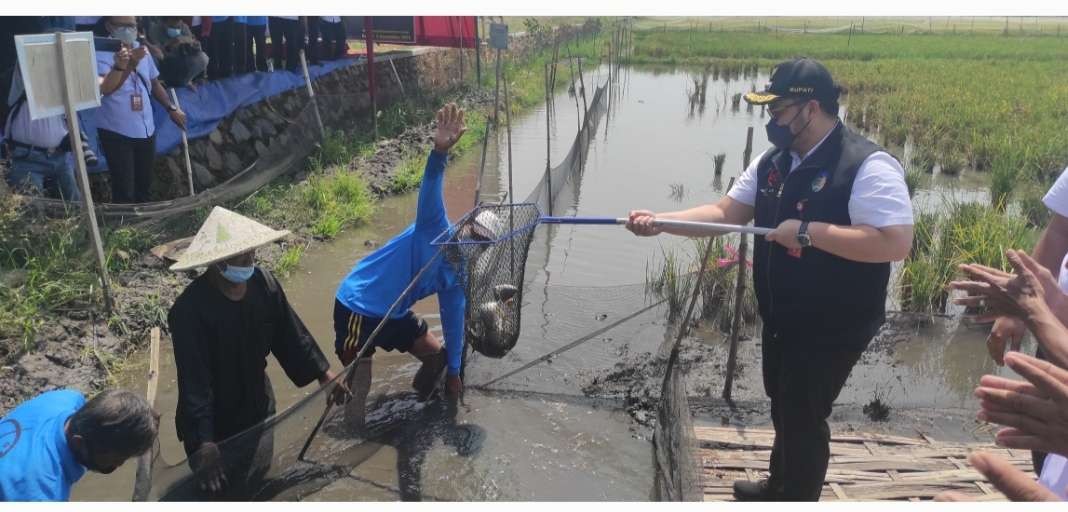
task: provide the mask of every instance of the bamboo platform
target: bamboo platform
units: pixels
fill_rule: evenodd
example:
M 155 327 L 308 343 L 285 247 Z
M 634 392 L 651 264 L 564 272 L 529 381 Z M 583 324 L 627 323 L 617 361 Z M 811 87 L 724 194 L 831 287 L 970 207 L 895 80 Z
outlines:
M 983 476 L 968 465 L 966 458 L 971 451 L 980 450 L 1000 455 L 1022 470 L 1033 476 L 1031 455 L 1029 451 L 1000 448 L 992 444 L 940 443 L 926 436 L 918 438 L 852 432 L 832 434 L 831 457 L 821 501 L 927 500 L 944 491 L 956 491 L 982 501 L 1004 501 L 1005 497 L 994 489 Z M 732 486 L 735 480 L 758 480 L 766 477 L 774 434 L 772 430 L 737 427 L 710 427 L 694 426 L 699 446 L 698 455 L 705 501 L 733 501 Z

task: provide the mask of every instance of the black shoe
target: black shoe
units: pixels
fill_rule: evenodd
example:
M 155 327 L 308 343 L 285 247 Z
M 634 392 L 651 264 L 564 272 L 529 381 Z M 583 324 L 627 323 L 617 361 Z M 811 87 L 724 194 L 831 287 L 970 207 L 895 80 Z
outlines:
M 739 480 L 734 482 L 733 487 L 733 493 L 735 498 L 739 501 L 779 501 L 779 492 L 770 487 L 767 478 L 757 481 Z

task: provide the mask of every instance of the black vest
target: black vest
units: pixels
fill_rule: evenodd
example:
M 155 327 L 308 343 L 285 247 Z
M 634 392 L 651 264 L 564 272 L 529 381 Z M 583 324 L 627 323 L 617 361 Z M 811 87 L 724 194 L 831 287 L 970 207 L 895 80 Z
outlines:
M 807 343 L 843 346 L 864 346 L 885 322 L 885 305 L 890 269 L 890 263 L 863 263 L 845 259 L 812 247 L 802 249 L 800 256 L 792 255 L 780 244 L 768 242 L 758 235 L 755 239 L 754 260 L 754 284 L 761 315 L 766 327 L 777 335 L 804 339 Z M 858 169 L 868 156 L 883 149 L 839 123 L 816 151 L 803 161 L 793 172 L 789 172 L 791 158 L 788 150 L 768 150 L 757 166 L 758 189 L 755 204 L 755 226 L 775 228 L 787 218 L 851 226 L 848 204 Z

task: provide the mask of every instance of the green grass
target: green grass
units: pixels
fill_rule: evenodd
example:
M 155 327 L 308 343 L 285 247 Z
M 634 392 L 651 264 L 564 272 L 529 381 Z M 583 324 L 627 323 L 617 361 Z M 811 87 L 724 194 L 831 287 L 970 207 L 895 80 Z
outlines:
M 32 349 L 35 333 L 51 312 L 61 308 L 86 305 L 100 300 L 100 289 L 95 260 L 82 216 L 75 214 L 66 218 L 47 218 L 29 211 L 20 210 L 9 196 L 0 200 L 0 276 L 5 280 L 0 289 L 0 340 L 16 340 L 16 346 L 0 346 L 0 358 Z M 127 269 L 155 243 L 155 237 L 146 231 L 133 228 L 108 229 L 105 225 L 102 229 L 104 251 L 109 273 Z
M 298 245 L 289 246 L 276 263 L 274 267 L 274 273 L 282 277 L 286 277 L 298 266 L 306 248 L 304 245 Z

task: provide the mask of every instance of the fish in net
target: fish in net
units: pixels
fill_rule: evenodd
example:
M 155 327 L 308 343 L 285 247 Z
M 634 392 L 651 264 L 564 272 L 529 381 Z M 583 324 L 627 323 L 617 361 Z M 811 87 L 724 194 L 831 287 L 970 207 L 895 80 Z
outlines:
M 482 205 L 469 212 L 433 243 L 442 247 L 446 258 L 456 266 L 462 282 L 466 299 L 465 324 L 465 339 L 473 350 L 488 357 L 501 358 L 514 347 L 519 337 L 523 296 L 523 281 L 528 251 L 540 214 L 536 205 L 532 204 L 503 205 Z

